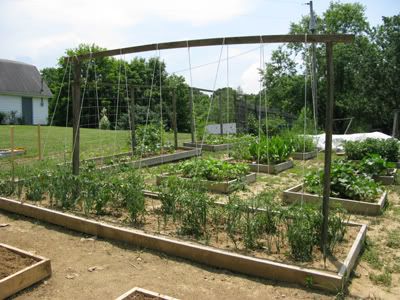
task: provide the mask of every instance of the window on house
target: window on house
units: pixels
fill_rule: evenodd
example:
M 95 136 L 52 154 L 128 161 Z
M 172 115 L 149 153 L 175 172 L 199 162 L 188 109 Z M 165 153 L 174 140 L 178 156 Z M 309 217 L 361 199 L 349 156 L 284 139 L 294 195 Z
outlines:
M 42 97 L 41 99 L 40 106 L 43 107 L 44 105 L 44 101 Z

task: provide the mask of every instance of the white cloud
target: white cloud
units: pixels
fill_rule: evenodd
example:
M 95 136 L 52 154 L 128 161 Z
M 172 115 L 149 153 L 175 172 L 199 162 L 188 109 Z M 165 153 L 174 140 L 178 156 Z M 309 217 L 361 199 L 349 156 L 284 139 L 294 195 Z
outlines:
M 259 63 L 253 63 L 243 72 L 240 79 L 240 83 L 241 87 L 245 93 L 258 93 L 260 89 L 260 77 L 259 70 L 260 66 Z

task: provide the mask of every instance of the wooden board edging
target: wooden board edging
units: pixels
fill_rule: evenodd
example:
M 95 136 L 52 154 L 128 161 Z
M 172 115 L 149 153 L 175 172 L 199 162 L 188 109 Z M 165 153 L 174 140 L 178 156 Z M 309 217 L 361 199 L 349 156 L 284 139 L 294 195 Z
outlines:
M 316 151 L 312 151 L 310 152 L 295 152 L 291 155 L 293 159 L 298 160 L 308 160 L 317 157 L 318 152 Z
M 139 160 L 124 162 L 124 164 L 132 165 L 134 168 L 147 167 L 159 165 L 166 163 L 173 162 L 190 158 L 201 155 L 201 149 L 184 147 L 183 149 L 184 151 L 173 153 L 160 155 L 151 157 L 143 158 Z M 107 165 L 97 168 L 102 171 L 117 167 L 121 164 L 114 164 L 112 165 Z
M 250 170 L 253 172 L 259 172 L 271 174 L 277 174 L 293 167 L 294 165 L 293 160 L 289 160 L 278 164 L 271 164 L 269 165 L 265 164 L 249 163 Z
M 32 265 L 25 268 L 0 280 L 0 299 L 4 299 L 11 296 L 24 289 L 50 276 L 51 274 L 51 263 L 49 259 L 39 256 L 12 246 L 0 243 L 0 247 L 5 248 L 22 256 L 31 258 L 37 262 Z
M 350 213 L 373 216 L 380 215 L 386 203 L 387 197 L 387 191 L 384 192 L 376 203 L 373 203 L 342 198 L 330 197 L 330 205 L 335 204 L 339 204 Z M 306 192 L 302 193 L 302 189 L 303 183 L 295 186 L 284 191 L 282 196 L 283 202 L 288 204 L 302 201 L 310 203 L 321 203 L 322 196 L 311 194 Z
M 154 297 L 154 299 L 159 300 L 177 300 L 179 299 L 168 296 L 164 295 L 138 287 L 135 287 L 133 288 L 117 298 L 114 300 L 126 300 L 130 298 L 127 298 L 137 292 L 143 294 L 147 296 Z
M 235 272 L 257 277 L 299 284 L 305 286 L 312 280 L 312 287 L 335 292 L 339 291 L 342 287 L 344 277 L 336 273 L 327 272 L 258 258 L 251 257 L 189 242 L 182 241 L 166 237 L 146 233 L 140 230 L 115 226 L 45 208 L 39 207 L 9 199 L 0 197 L 0 209 L 10 212 L 22 215 L 84 233 L 94 235 L 99 237 L 122 242 L 126 242 L 137 246 L 162 252 L 172 256 L 179 257 L 218 268 L 226 269 Z
M 187 147 L 196 148 L 201 148 L 202 150 L 214 152 L 227 150 L 228 149 L 233 147 L 234 145 L 233 143 L 223 144 L 219 144 L 213 145 L 204 143 L 200 143 L 184 142 L 183 145 Z

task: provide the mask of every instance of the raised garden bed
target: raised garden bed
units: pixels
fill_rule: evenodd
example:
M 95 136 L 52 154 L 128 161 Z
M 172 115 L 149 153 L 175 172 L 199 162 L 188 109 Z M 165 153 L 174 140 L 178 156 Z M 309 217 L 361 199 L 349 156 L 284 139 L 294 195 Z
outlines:
M 8 245 L 0 243 L 0 299 L 4 299 L 11 296 L 20 291 L 50 276 L 51 274 L 51 265 L 50 260 Z
M 381 214 L 387 200 L 387 192 L 385 191 L 375 203 L 346 199 L 331 197 L 329 201 L 330 205 L 340 205 L 350 213 L 375 216 Z M 322 200 L 322 196 L 317 195 L 304 192 L 303 194 L 302 190 L 303 184 L 300 184 L 288 189 L 283 192 L 283 201 L 288 204 L 299 202 L 303 201 L 309 203 L 320 203 Z
M 230 144 L 221 144 L 213 145 L 199 142 L 195 143 L 189 142 L 185 142 L 184 141 L 183 146 L 187 147 L 196 148 L 201 148 L 202 150 L 215 152 L 218 151 L 223 151 L 233 147 L 234 144 L 228 143 Z
M 309 152 L 295 152 L 291 155 L 293 159 L 298 160 L 307 160 L 312 159 L 316 157 L 317 157 L 317 151 L 313 151 Z
M 395 168 L 390 168 L 392 169 L 388 169 L 387 175 L 381 175 L 373 176 L 373 179 L 378 182 L 379 182 L 384 185 L 391 185 L 395 184 L 397 169 Z
M 0 149 L 0 158 L 4 157 L 8 157 L 12 155 L 12 153 L 11 149 Z M 25 149 L 21 148 L 15 148 L 13 152 L 14 155 L 22 155 L 26 153 Z
M 180 148 L 179 147 L 177 152 L 155 156 L 143 158 L 139 160 L 127 161 L 123 163 L 132 166 L 136 168 L 154 166 L 166 163 L 182 160 L 201 155 L 201 149 L 184 147 Z M 113 164 L 109 165 L 104 165 L 98 168 L 101 170 L 106 170 L 110 169 L 119 165 L 120 164 Z
M 292 159 L 288 161 L 276 164 L 268 164 L 270 165 L 265 164 L 249 163 L 250 170 L 253 172 L 259 172 L 271 174 L 277 174 L 293 167 L 294 165 Z
M 208 190 L 212 192 L 221 193 L 227 194 L 233 192 L 236 188 L 237 190 L 239 181 L 238 179 L 232 179 L 234 180 L 220 181 L 201 180 L 202 183 L 204 183 Z M 256 175 L 255 173 L 251 173 L 246 175 L 243 177 L 243 183 L 249 184 L 255 182 L 256 180 Z M 169 174 L 161 174 L 163 175 L 158 175 L 156 178 L 156 184 L 159 185 L 170 176 L 172 175 Z M 183 180 L 187 179 L 183 177 L 179 177 Z
M 254 257 L 199 244 L 170 237 L 147 233 L 141 230 L 115 226 L 41 207 L 4 198 L 0 198 L 0 209 L 10 212 L 19 214 L 88 234 L 133 244 L 137 246 L 162 252 L 170 255 L 187 259 L 214 267 L 221 268 L 249 275 L 268 279 L 284 281 L 335 292 L 342 290 L 362 248 L 366 234 L 367 226 L 353 223 L 346 223 L 354 233 L 349 241 L 341 260 L 335 261 L 335 270 L 326 270 L 304 266 L 300 266 L 289 263 Z
M 149 299 L 160 300 L 177 300 L 179 299 L 167 296 L 138 287 L 135 287 L 124 294 L 115 299 L 116 300 L 145 300 Z

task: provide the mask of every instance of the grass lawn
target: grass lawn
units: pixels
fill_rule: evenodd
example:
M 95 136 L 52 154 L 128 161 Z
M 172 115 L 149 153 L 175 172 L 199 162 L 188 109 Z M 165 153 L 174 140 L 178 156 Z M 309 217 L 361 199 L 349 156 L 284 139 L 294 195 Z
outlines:
M 81 159 L 85 159 L 93 157 L 116 154 L 122 152 L 130 151 L 129 140 L 129 131 L 123 130 L 105 130 L 81 128 L 80 144 L 81 150 Z M 44 159 L 50 158 L 56 161 L 62 161 L 65 155 L 67 160 L 71 158 L 72 140 L 72 128 L 58 127 L 54 126 L 50 127 L 46 126 L 41 126 L 41 133 L 42 155 Z M 26 154 L 18 157 L 19 164 L 31 161 L 38 157 L 38 130 L 37 126 L 19 125 L 14 126 L 14 143 L 15 147 L 22 147 L 26 149 Z M 10 148 L 10 126 L 6 125 L 0 125 L 0 149 Z M 190 134 L 186 133 L 179 133 L 178 138 L 179 144 L 190 139 Z M 173 133 L 168 131 L 165 139 L 173 143 Z M 0 165 L 7 164 L 9 160 L 2 158 L 0 161 Z

